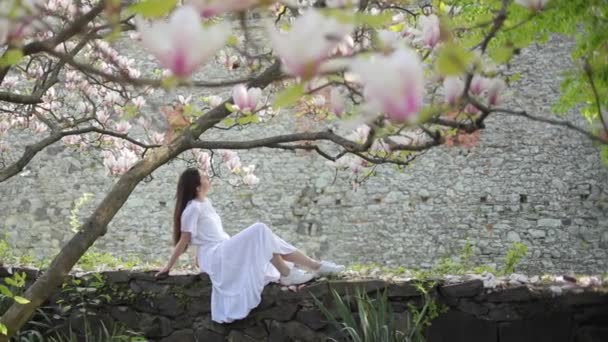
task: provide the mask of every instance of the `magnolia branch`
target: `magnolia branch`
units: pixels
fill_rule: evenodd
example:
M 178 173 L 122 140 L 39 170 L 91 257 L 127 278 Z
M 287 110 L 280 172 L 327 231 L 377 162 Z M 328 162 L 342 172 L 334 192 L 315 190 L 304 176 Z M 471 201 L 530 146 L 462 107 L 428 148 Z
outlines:
M 604 129 L 608 133 L 608 125 L 604 117 L 602 112 L 600 98 L 595 82 L 593 78 L 593 73 L 590 65 L 586 59 L 584 62 L 584 70 L 587 77 L 592 90 L 597 108 L 598 115 Z
M 567 121 L 558 120 L 536 116 L 530 114 L 525 111 L 517 111 L 506 109 L 493 109 L 493 111 L 515 116 L 523 117 L 534 121 L 546 123 L 557 126 L 564 127 L 582 134 L 586 136 L 592 140 L 599 142 L 603 144 L 608 144 L 608 139 L 595 135 Z
M 57 142 L 66 136 L 79 135 L 90 133 L 97 133 L 125 140 L 133 144 L 141 147 L 147 149 L 160 147 L 161 145 L 143 143 L 125 134 L 96 127 L 86 127 L 67 131 L 60 131 L 53 133 L 46 138 L 34 144 L 28 145 L 25 147 L 25 151 L 19 159 L 11 165 L 0 170 L 0 183 L 8 179 L 22 171 L 25 166 L 41 151 L 45 148 Z
M 24 46 L 22 50 L 23 56 L 26 56 L 46 51 L 50 47 L 52 50 L 56 46 L 68 40 L 77 34 L 81 32 L 86 25 L 98 17 L 105 7 L 105 1 L 101 1 L 96 5 L 90 11 L 76 19 L 69 27 L 55 35 L 53 37 L 43 41 L 35 41 Z M 10 65 L 4 67 L 0 67 L 0 85 L 10 69 Z M 4 54 L 11 50 L 7 49 Z

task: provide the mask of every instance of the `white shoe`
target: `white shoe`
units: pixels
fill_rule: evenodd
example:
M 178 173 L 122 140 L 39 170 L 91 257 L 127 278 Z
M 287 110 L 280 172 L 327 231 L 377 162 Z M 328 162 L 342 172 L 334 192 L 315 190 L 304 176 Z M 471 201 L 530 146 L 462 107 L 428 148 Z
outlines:
M 279 283 L 286 286 L 303 284 L 313 279 L 315 274 L 308 272 L 296 268 L 292 268 L 288 276 L 283 276 L 279 279 Z
M 321 264 L 320 268 L 316 271 L 316 275 L 321 276 L 333 274 L 336 274 L 344 271 L 345 270 L 345 266 L 343 265 L 339 265 L 332 262 L 326 261 L 321 261 Z

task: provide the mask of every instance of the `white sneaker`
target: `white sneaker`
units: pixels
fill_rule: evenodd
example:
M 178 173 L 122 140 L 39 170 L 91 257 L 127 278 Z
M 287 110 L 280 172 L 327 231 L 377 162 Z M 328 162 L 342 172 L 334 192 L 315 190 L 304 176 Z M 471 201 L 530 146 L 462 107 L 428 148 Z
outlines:
M 279 279 L 279 283 L 286 286 L 303 284 L 313 279 L 315 274 L 308 272 L 296 268 L 292 268 L 288 276 L 283 276 Z
M 321 276 L 339 273 L 344 271 L 345 270 L 345 266 L 343 265 L 339 265 L 332 262 L 326 261 L 321 261 L 321 265 L 319 269 L 316 271 L 316 275 Z

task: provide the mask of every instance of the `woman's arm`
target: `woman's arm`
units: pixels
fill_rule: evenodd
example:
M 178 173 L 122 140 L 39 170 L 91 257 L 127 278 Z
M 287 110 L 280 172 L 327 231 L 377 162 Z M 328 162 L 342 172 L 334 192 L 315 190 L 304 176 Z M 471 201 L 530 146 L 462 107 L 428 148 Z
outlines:
M 168 274 L 170 270 L 181 255 L 186 249 L 191 240 L 191 232 L 182 232 L 180 239 L 174 248 L 170 258 L 167 264 L 161 271 L 157 272 L 155 276 L 159 276 L 164 274 Z

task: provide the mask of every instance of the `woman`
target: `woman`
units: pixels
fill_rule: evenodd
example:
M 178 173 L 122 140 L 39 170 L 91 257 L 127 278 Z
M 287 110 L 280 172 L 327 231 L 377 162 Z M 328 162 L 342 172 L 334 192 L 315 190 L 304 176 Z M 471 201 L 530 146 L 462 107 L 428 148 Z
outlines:
M 344 266 L 325 261 L 319 262 L 306 256 L 294 247 L 277 236 L 264 223 L 257 223 L 231 237 L 223 229 L 221 220 L 206 195 L 210 186 L 209 178 L 194 168 L 189 168 L 181 174 L 177 187 L 173 237 L 175 247 L 167 264 L 156 276 L 167 274 L 188 245 L 192 244 L 197 247 L 197 258 L 200 269 L 209 275 L 212 283 L 211 310 L 212 320 L 221 323 L 226 323 L 246 317 L 250 311 L 260 303 L 262 290 L 269 282 L 278 280 L 282 285 L 296 285 L 310 281 L 316 276 L 342 272 Z M 290 267 L 291 263 L 309 269 L 308 271 Z

